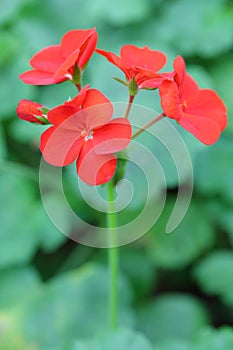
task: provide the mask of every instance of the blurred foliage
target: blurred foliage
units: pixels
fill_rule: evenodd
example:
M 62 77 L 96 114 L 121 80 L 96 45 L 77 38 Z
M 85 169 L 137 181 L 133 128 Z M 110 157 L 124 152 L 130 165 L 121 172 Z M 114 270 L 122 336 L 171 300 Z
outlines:
M 107 349 L 150 350 L 233 350 L 233 189 L 233 118 L 232 80 L 233 74 L 233 2 L 225 0 L 164 0 L 120 0 L 113 2 L 106 0 L 49 0 L 0 0 L 0 196 L 1 200 L 0 221 L 0 350 L 103 350 Z M 108 276 L 106 265 L 106 250 L 94 249 L 76 244 L 60 233 L 48 218 L 40 198 L 38 176 L 40 157 L 38 147 L 41 128 L 18 120 L 14 111 L 21 98 L 29 98 L 51 107 L 61 103 L 76 93 L 73 86 L 67 83 L 49 87 L 36 87 L 23 84 L 18 78 L 18 74 L 28 69 L 28 60 L 38 50 L 48 45 L 58 43 L 63 33 L 71 29 L 96 27 L 99 34 L 98 47 L 118 53 L 122 44 L 129 43 L 164 50 L 168 57 L 167 71 L 171 69 L 171 60 L 179 53 L 185 57 L 188 70 L 203 88 L 215 88 L 228 106 L 229 125 L 217 144 L 209 148 L 202 145 L 190 135 L 178 128 L 187 145 L 193 162 L 195 185 L 192 203 L 183 221 L 172 234 L 165 235 L 165 227 L 174 203 L 178 180 L 175 165 L 159 144 L 153 145 L 149 138 L 146 143 L 157 156 L 164 170 L 168 186 L 166 205 L 159 220 L 143 238 L 121 249 L 120 310 L 120 330 L 111 333 L 107 329 L 107 298 Z M 113 75 L 122 79 L 122 74 L 98 55 L 94 55 L 84 75 L 84 82 L 102 90 L 113 101 L 127 101 L 126 90 L 112 79 Z M 76 177 L 72 168 L 64 172 L 64 182 L 72 208 L 87 220 L 102 225 L 104 216 L 92 211 L 83 201 L 75 185 Z M 126 222 L 142 210 L 146 183 L 133 167 L 129 165 L 126 174 L 136 188 L 134 203 L 125 210 L 120 220 Z M 150 92 L 140 92 L 136 99 L 137 103 L 160 111 L 159 100 Z M 52 203 L 57 204 L 57 198 L 51 198 Z M 72 223 L 67 224 L 72 231 Z

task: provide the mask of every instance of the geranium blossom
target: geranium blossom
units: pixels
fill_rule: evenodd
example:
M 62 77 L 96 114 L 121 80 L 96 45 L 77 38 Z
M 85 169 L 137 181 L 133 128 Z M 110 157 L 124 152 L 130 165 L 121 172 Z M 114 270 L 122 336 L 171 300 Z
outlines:
M 72 80 L 75 68 L 77 66 L 78 72 L 82 70 L 89 60 L 95 49 L 97 41 L 97 33 L 95 29 L 89 29 L 87 30 L 72 30 L 66 33 L 63 37 L 60 44 L 47 47 L 38 52 L 31 58 L 30 63 L 33 69 L 29 71 L 25 72 L 20 75 L 20 79 L 25 83 L 35 85 L 46 85 L 59 83 L 68 80 Z
M 62 105 L 48 111 L 48 119 L 53 125 L 42 134 L 40 147 L 45 160 L 52 165 L 57 166 L 65 166 L 70 164 L 76 160 L 76 166 L 79 177 L 85 182 L 91 185 L 97 185 L 102 184 L 110 180 L 114 174 L 116 168 L 117 160 L 114 153 L 126 148 L 130 141 L 132 132 L 130 124 L 128 120 L 124 118 L 118 118 L 110 120 L 113 113 L 113 107 L 109 100 L 98 90 L 85 88 L 72 100 L 67 102 Z
M 223 102 L 214 90 L 206 89 L 200 89 L 197 84 L 186 72 L 185 63 L 182 57 L 178 56 L 174 61 L 174 81 L 165 80 L 162 84 L 160 88 L 161 105 L 166 116 L 176 120 L 179 124 L 194 135 L 198 139 L 202 142 L 208 145 L 212 144 L 218 140 L 222 131 L 226 127 L 227 121 L 226 108 Z
M 30 122 L 41 124 L 47 124 L 47 117 L 44 113 L 45 108 L 42 104 L 25 99 L 22 99 L 19 103 L 16 109 L 17 114 L 19 118 Z
M 108 52 L 101 49 L 96 49 L 96 52 L 106 57 L 108 61 L 115 65 L 124 72 L 127 82 L 130 83 L 133 78 L 136 83 L 138 88 L 156 88 L 160 86 L 165 77 L 171 76 L 167 73 L 163 74 L 156 73 L 166 64 L 166 56 L 161 52 L 156 50 L 152 50 L 147 47 L 139 48 L 133 45 L 124 45 L 120 51 L 120 57 L 111 52 Z

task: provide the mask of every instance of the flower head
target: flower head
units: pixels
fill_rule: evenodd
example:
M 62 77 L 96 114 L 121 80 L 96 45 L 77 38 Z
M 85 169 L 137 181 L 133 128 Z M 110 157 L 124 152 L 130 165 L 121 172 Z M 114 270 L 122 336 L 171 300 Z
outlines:
M 198 139 L 202 142 L 208 145 L 212 144 L 217 141 L 221 133 L 226 126 L 227 122 L 226 108 L 223 102 L 214 90 L 206 89 L 200 89 L 197 84 L 186 72 L 185 63 L 182 57 L 178 56 L 174 61 L 174 80 L 164 80 L 160 87 L 161 104 L 165 114 L 170 118 L 174 119 L 183 127 L 194 135 Z
M 161 52 L 156 50 L 152 50 L 147 47 L 139 48 L 133 45 L 124 45 L 120 51 L 120 57 L 111 52 L 108 52 L 100 49 L 96 49 L 96 52 L 106 57 L 108 61 L 115 65 L 124 72 L 128 85 L 133 79 L 136 83 L 138 88 L 157 88 L 162 82 L 164 78 L 163 74 L 156 73 L 165 65 L 166 61 L 166 56 Z M 153 85 L 146 82 L 151 80 L 153 78 Z
M 35 85 L 47 85 L 60 83 L 66 80 L 72 80 L 76 69 L 79 73 L 83 69 L 89 60 L 95 49 L 97 41 L 97 33 L 95 29 L 90 29 L 86 30 L 72 30 L 66 33 L 63 37 L 60 44 L 47 47 L 38 52 L 31 58 L 30 63 L 33 69 L 23 73 L 18 77 L 25 83 Z
M 130 141 L 132 132 L 130 124 L 128 120 L 124 118 L 118 118 L 110 120 L 113 113 L 113 107 L 109 100 L 98 90 L 85 88 L 72 100 L 67 102 L 62 105 L 50 110 L 48 114 L 48 119 L 53 125 L 42 134 L 40 147 L 45 160 L 52 165 L 57 166 L 63 166 L 68 165 L 76 160 L 77 173 L 83 181 L 91 185 L 97 185 L 102 184 L 110 180 L 114 174 L 116 168 L 117 160 L 114 153 L 126 148 Z
M 36 102 L 31 101 L 26 99 L 22 99 L 19 103 L 16 109 L 17 114 L 19 118 L 30 122 L 41 124 L 47 124 L 47 117 L 44 112 L 46 109 L 44 106 Z

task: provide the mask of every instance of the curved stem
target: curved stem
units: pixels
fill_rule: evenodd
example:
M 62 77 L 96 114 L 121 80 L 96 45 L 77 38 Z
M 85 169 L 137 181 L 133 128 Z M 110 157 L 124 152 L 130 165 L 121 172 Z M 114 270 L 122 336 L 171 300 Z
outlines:
M 129 95 L 129 98 L 126 110 L 124 116 L 124 118 L 128 118 L 130 112 L 135 96 Z
M 161 113 L 161 114 L 157 116 L 157 117 L 153 119 L 138 130 L 133 134 L 132 139 L 133 139 L 140 135 L 143 131 L 147 129 L 154 124 L 166 116 L 165 113 Z
M 113 179 L 107 185 L 108 208 L 107 221 L 107 225 L 109 232 L 109 240 L 108 257 L 110 273 L 109 296 L 109 308 L 110 326 L 113 330 L 117 328 L 118 320 L 118 274 L 119 270 L 118 263 L 118 247 L 115 247 L 116 243 L 116 236 L 117 218 L 114 212 L 115 208 L 114 207 L 114 202 L 115 196 Z

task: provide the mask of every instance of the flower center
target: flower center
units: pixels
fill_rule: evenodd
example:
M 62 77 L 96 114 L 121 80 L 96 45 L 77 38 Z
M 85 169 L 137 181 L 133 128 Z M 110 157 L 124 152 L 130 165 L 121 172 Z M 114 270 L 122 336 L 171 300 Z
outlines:
M 81 133 L 81 135 L 84 139 L 86 141 L 93 139 L 93 131 L 91 130 L 84 129 Z

